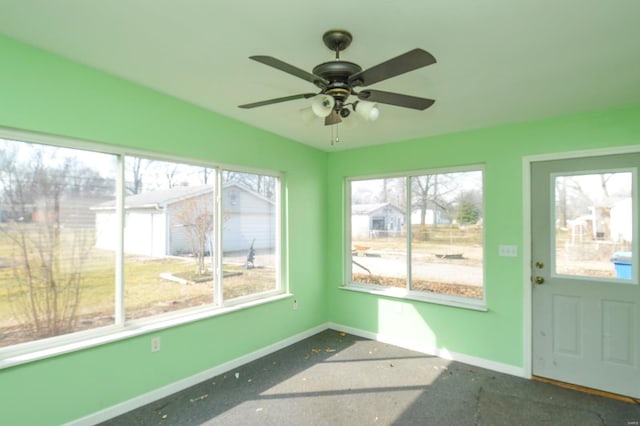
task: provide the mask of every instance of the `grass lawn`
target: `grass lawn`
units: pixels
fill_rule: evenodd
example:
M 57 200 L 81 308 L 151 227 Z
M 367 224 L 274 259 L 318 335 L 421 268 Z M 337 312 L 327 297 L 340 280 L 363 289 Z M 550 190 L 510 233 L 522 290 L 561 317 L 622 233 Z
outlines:
M 213 303 L 215 293 L 213 280 L 184 284 L 161 278 L 162 273 L 192 275 L 196 265 L 193 258 L 175 258 L 153 259 L 137 256 L 126 256 L 125 261 L 125 308 L 127 320 Z M 113 252 L 92 249 L 89 259 L 82 271 L 81 287 L 74 328 L 70 332 L 113 324 L 114 318 L 115 276 L 115 258 Z M 28 313 L 26 293 L 17 283 L 11 258 L 3 257 L 0 272 L 0 347 L 31 340 L 26 322 L 25 309 Z M 271 268 L 258 268 L 246 270 L 236 265 L 228 265 L 223 269 L 236 272 L 223 278 L 223 292 L 225 299 L 271 290 L 275 288 L 275 271 Z

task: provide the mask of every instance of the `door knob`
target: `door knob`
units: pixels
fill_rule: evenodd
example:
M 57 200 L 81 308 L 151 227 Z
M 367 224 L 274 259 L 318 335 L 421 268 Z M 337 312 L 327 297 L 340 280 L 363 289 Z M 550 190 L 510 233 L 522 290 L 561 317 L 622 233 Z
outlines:
M 536 276 L 535 279 L 535 283 L 539 285 L 544 283 L 544 278 L 541 276 Z

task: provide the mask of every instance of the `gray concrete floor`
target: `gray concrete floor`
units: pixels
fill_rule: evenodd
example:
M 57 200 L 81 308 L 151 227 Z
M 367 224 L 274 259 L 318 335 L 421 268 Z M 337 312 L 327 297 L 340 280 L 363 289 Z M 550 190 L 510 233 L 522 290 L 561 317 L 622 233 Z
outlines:
M 287 348 L 108 421 L 105 425 L 408 425 L 640 425 L 640 405 L 628 403 L 498 373 L 460 363 L 453 362 L 331 330 L 327 330 Z

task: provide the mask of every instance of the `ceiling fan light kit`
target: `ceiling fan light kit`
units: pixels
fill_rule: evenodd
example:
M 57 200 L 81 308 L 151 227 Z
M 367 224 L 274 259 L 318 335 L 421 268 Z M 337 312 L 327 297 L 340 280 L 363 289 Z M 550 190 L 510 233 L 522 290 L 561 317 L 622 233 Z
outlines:
M 310 73 L 270 56 L 250 56 L 251 59 L 310 82 L 320 89 L 320 93 L 307 93 L 278 98 L 242 105 L 238 107 L 247 109 L 299 99 L 312 99 L 311 108 L 314 115 L 325 119 L 325 124 L 330 126 L 341 123 L 353 111 L 368 121 L 375 121 L 379 116 L 380 112 L 377 104 L 385 104 L 418 110 L 424 110 L 432 105 L 435 100 L 396 93 L 368 89 L 357 92 L 356 87 L 363 87 L 436 63 L 436 59 L 430 53 L 418 48 L 409 51 L 401 55 L 364 70 L 357 64 L 340 59 L 340 52 L 346 49 L 353 40 L 352 34 L 344 30 L 328 30 L 323 36 L 323 42 L 331 50 L 335 52 L 335 60 L 318 64 Z M 309 119 L 309 114 L 304 108 L 301 112 L 305 119 Z M 348 102 L 354 96 L 356 100 Z
M 323 118 L 328 116 L 333 111 L 335 104 L 335 100 L 332 96 L 326 95 L 319 95 L 314 97 L 312 103 L 312 110 L 316 116 Z

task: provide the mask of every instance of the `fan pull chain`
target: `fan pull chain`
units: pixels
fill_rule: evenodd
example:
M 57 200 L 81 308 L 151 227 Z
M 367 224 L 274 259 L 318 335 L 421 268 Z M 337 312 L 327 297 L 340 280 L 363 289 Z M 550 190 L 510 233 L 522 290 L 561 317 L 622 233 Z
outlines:
M 331 128 L 331 140 L 330 142 L 331 146 L 340 142 L 339 139 L 339 127 L 338 129 L 339 124 L 337 124 L 330 126 Z

